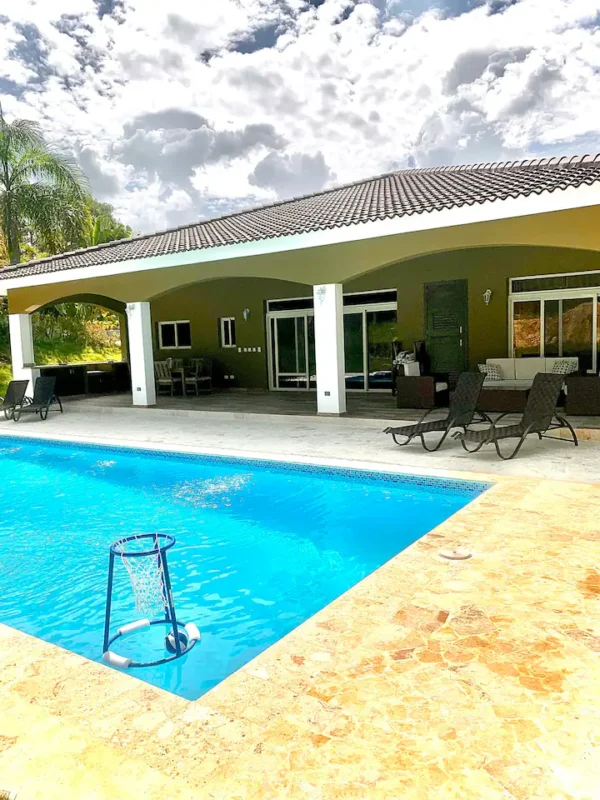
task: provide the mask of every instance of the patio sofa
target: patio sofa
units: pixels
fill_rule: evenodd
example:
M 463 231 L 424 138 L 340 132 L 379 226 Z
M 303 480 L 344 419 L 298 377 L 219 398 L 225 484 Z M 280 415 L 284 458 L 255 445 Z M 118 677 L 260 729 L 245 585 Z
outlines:
M 493 380 L 486 376 L 483 388 L 526 390 L 531 388 L 535 376 L 539 373 L 553 373 L 556 362 L 568 362 L 568 372 L 575 373 L 579 371 L 579 361 L 577 357 L 552 357 L 544 358 L 539 357 L 535 358 L 486 358 L 486 364 L 498 366 L 502 375 L 502 380 Z
M 481 392 L 478 407 L 479 411 L 504 413 L 511 412 L 524 412 L 527 404 L 528 395 L 537 374 L 552 374 L 555 369 L 566 379 L 568 373 L 577 372 L 579 367 L 578 358 L 558 357 L 543 358 L 535 357 L 533 358 L 516 358 L 486 359 L 486 367 L 495 367 L 496 376 L 487 375 Z

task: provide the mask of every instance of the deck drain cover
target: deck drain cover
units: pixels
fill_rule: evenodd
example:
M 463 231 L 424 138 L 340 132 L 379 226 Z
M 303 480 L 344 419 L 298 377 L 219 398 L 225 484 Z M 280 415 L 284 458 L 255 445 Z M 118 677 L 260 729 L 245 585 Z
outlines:
M 439 556 L 445 559 L 450 560 L 464 560 L 468 559 L 472 557 L 472 553 L 468 550 L 463 548 L 459 548 L 455 549 L 441 549 L 438 553 Z

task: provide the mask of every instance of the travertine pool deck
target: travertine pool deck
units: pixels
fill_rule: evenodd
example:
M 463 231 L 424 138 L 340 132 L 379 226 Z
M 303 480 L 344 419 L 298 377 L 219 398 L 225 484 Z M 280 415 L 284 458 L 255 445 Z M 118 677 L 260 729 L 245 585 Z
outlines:
M 152 414 L 125 411 L 122 415 L 54 414 L 45 424 L 1 425 L 0 433 L 73 438 L 160 445 L 170 426 L 186 449 L 261 450 L 292 459 L 353 460 L 342 444 L 354 438 L 354 463 L 415 471 L 490 479 L 494 484 L 489 490 L 199 700 L 192 703 L 0 625 L 0 787 L 19 791 L 19 800 L 38 798 L 262 798 L 452 800 L 594 800 L 600 796 L 600 446 L 587 444 L 576 450 L 560 443 L 545 442 L 491 476 L 491 458 L 475 464 L 475 457 L 418 460 L 417 456 L 391 448 L 384 436 L 377 462 L 364 425 L 297 421 L 255 428 L 253 420 L 230 421 L 227 434 L 216 421 L 181 426 L 180 418 L 157 425 Z M 580 481 L 577 468 L 563 471 L 568 480 L 555 481 L 539 450 L 557 462 L 570 451 L 585 459 L 587 484 Z M 437 556 L 439 548 L 469 547 L 472 559 L 447 563 Z M 276 453 L 275 441 L 288 450 Z

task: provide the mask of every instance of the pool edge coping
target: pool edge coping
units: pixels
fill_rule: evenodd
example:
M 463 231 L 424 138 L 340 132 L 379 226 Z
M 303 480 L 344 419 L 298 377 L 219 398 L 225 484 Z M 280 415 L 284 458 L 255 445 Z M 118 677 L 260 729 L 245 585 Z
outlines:
M 63 444 L 78 444 L 91 449 L 114 449 L 126 451 L 131 450 L 146 454 L 178 456 L 185 458 L 204 457 L 219 460 L 233 460 L 237 462 L 264 462 L 275 465 L 287 465 L 321 468 L 325 470 L 344 470 L 356 473 L 364 472 L 374 476 L 381 474 L 410 478 L 430 478 L 435 482 L 446 481 L 453 481 L 459 484 L 477 484 L 482 492 L 499 482 L 521 480 L 521 476 L 443 469 L 433 467 L 427 469 L 410 465 L 396 466 L 387 462 L 294 455 L 282 455 L 263 451 L 178 445 L 171 445 L 161 442 L 140 442 L 133 440 L 118 440 L 111 438 L 91 438 L 69 434 L 56 434 L 52 435 L 21 433 L 10 433 L 0 429 L 0 442 L 4 439 L 20 439 L 31 442 Z

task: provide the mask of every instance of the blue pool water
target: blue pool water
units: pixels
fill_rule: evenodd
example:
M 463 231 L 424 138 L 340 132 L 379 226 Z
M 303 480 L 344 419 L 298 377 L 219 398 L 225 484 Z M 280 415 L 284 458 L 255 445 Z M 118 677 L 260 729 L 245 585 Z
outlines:
M 0 520 L 0 621 L 98 662 L 101 658 L 109 544 L 133 533 L 161 532 L 175 535 L 177 542 L 168 557 L 178 618 L 198 624 L 203 639 L 189 655 L 173 664 L 131 671 L 136 677 L 191 700 L 197 698 L 463 506 L 487 487 L 483 485 L 251 461 L 196 457 L 3 438 L 0 442 L 0 491 L 3 499 Z M 141 661 L 164 655 L 164 631 L 161 627 L 133 635 L 112 649 Z M 116 564 L 114 626 L 138 619 L 126 573 L 120 560 Z

